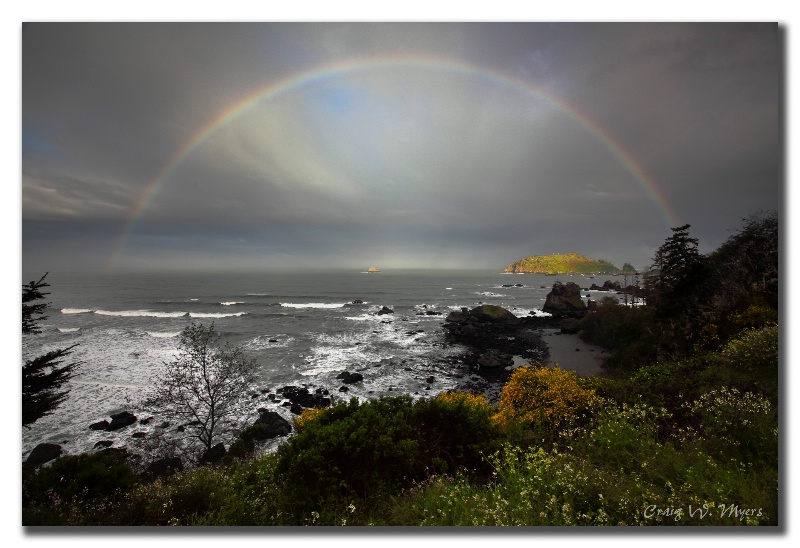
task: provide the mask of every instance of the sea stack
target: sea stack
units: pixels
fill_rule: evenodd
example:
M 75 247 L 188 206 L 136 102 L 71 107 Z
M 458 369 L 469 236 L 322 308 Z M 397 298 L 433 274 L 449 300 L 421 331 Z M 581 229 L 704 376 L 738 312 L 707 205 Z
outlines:
M 374 267 L 369 267 L 367 271 L 369 273 L 377 273 L 381 271 L 377 268 L 373 266 Z

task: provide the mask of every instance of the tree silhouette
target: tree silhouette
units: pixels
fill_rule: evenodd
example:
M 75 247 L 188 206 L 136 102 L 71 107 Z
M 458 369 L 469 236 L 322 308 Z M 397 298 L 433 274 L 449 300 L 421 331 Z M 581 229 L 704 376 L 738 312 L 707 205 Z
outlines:
M 75 375 L 81 362 L 63 363 L 77 344 L 69 347 L 48 352 L 40 356 L 24 360 L 22 367 L 22 426 L 28 427 L 37 420 L 53 412 L 68 396 L 68 390 L 63 390 L 64 385 Z M 47 273 L 38 280 L 22 285 L 22 336 L 39 334 L 41 330 L 38 323 L 48 318 L 44 314 L 50 303 L 35 302 L 43 300 L 47 294 L 41 290 L 50 285 L 44 281 Z
M 166 370 L 156 378 L 149 396 L 143 404 L 168 418 L 179 422 L 184 434 L 185 450 L 195 454 L 198 447 L 206 451 L 212 448 L 220 436 L 235 430 L 245 415 L 248 390 L 254 382 L 255 360 L 246 358 L 241 347 L 220 346 L 213 324 L 209 327 L 194 323 L 185 328 L 180 336 L 178 357 L 174 361 L 165 363 Z

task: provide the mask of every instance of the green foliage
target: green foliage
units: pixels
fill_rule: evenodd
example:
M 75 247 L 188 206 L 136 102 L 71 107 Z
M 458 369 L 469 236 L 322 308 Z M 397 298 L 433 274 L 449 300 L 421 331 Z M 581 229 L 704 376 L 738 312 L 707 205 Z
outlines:
M 710 261 L 718 280 L 715 296 L 715 304 L 718 309 L 725 311 L 744 308 L 747 302 L 755 297 L 760 297 L 770 308 L 778 309 L 779 237 L 778 213 L 774 211 L 757 213 L 744 219 L 741 228 L 715 251 L 710 256 Z
M 696 430 L 688 430 L 686 434 L 687 439 L 699 436 L 701 449 L 722 461 L 733 459 L 749 463 L 762 463 L 767 466 L 777 469 L 778 445 L 777 409 L 762 395 L 751 392 L 742 392 L 734 388 L 723 387 L 708 392 L 686 407 L 701 420 L 699 428 L 704 433 L 701 437 Z
M 117 499 L 137 481 L 127 461 L 127 453 L 123 451 L 111 451 L 98 453 L 63 456 L 57 459 L 49 466 L 40 467 L 36 471 L 28 473 L 23 479 L 23 505 L 49 504 L 79 500 L 83 502 L 108 498 Z
M 721 353 L 729 358 L 734 366 L 752 372 L 777 372 L 779 354 L 778 350 L 779 336 L 779 330 L 777 325 L 755 329 L 746 329 L 738 338 L 731 341 L 722 349 Z
M 292 488 L 292 495 L 300 506 L 310 508 L 324 499 L 354 497 L 363 500 L 376 499 L 437 471 L 455 471 L 460 465 L 469 469 L 484 467 L 480 452 L 496 449 L 501 434 L 490 419 L 491 410 L 473 406 L 464 401 L 446 401 L 438 399 L 413 401 L 409 397 L 401 396 L 360 403 L 355 399 L 334 406 L 309 423 L 281 449 L 277 470 Z
M 618 268 L 608 261 L 602 259 L 594 260 L 577 253 L 570 253 L 566 254 L 559 254 L 527 257 L 513 263 L 505 268 L 504 272 L 544 274 L 611 274 L 617 272 Z

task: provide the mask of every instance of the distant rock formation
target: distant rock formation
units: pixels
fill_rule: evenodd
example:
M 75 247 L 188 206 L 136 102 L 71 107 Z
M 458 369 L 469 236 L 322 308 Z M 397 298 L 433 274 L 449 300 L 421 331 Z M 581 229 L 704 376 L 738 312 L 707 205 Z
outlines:
M 508 273 L 523 273 L 552 275 L 559 274 L 612 274 L 619 271 L 617 267 L 605 259 L 596 260 L 590 259 L 578 253 L 570 253 L 566 254 L 558 254 L 526 257 L 507 266 L 503 272 Z
M 587 305 L 582 301 L 580 293 L 581 289 L 577 284 L 570 282 L 564 284 L 560 282 L 555 282 L 551 291 L 546 297 L 546 301 L 542 310 L 556 317 L 567 318 L 571 317 L 575 318 L 579 318 L 584 316 L 587 310 Z
M 381 271 L 377 268 L 373 266 L 374 267 L 369 267 L 367 271 L 369 273 L 377 273 Z

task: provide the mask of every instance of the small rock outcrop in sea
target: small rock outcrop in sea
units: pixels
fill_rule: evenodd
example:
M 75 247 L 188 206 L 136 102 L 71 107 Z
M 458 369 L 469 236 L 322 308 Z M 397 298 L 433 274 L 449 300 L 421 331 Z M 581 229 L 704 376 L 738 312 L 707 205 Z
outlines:
M 25 467 L 34 467 L 45 463 L 55 459 L 62 454 L 62 449 L 61 445 L 48 443 L 40 443 L 30 453 L 25 463 Z
M 111 416 L 112 421 L 106 429 L 110 431 L 117 430 L 134 423 L 137 421 L 137 417 L 131 413 L 127 411 L 122 412 Z
M 389 314 L 394 314 L 394 311 L 391 309 L 385 306 L 383 306 L 379 312 L 376 314 L 380 315 Z
M 282 387 L 277 391 L 293 405 L 298 405 L 304 408 L 319 407 L 327 407 L 331 402 L 330 397 L 325 397 L 327 390 L 321 388 L 316 390 L 314 394 L 306 387 L 299 387 L 290 385 Z
M 538 331 L 541 318 L 519 318 L 503 307 L 485 304 L 471 309 L 463 308 L 459 311 L 453 311 L 447 316 L 444 326 L 450 340 L 470 347 L 478 356 L 489 353 L 485 359 L 486 367 L 493 367 L 495 362 L 501 361 L 503 365 L 511 365 L 511 359 L 506 357 L 516 355 L 529 359 L 540 359 L 546 351 L 546 347 Z
M 379 269 L 373 266 L 374 267 L 369 267 L 367 271 L 369 273 L 379 273 L 380 271 Z
M 353 384 L 359 382 L 363 380 L 363 375 L 360 373 L 352 373 L 347 371 L 343 371 L 345 372 L 339 373 L 336 377 L 337 379 L 341 379 L 343 383 L 348 384 Z
M 109 426 L 109 422 L 107 420 L 103 420 L 103 421 L 96 422 L 89 425 L 89 429 L 92 430 L 108 430 Z
M 581 298 L 579 286 L 573 282 L 568 282 L 565 284 L 559 282 L 554 283 L 551 291 L 546 297 L 546 302 L 542 309 L 545 312 L 549 313 L 558 318 L 579 318 L 584 316 L 588 307 Z

